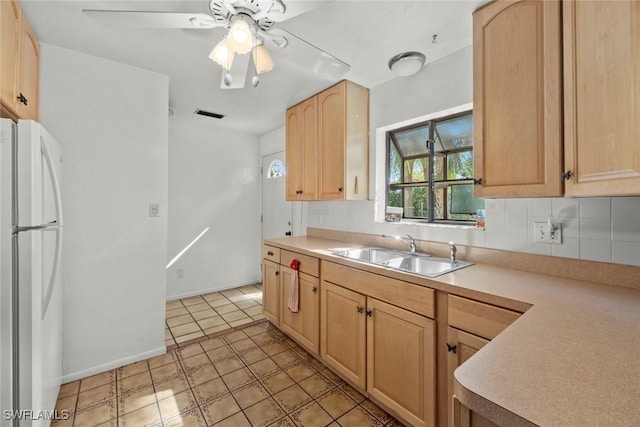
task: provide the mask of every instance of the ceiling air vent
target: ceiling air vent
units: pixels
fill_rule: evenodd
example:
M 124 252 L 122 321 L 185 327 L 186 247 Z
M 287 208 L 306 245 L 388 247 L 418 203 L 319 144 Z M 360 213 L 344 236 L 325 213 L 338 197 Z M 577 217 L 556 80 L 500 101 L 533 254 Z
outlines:
M 222 119 L 224 116 L 224 115 L 216 113 L 214 113 L 198 109 L 193 113 L 200 115 L 218 119 Z

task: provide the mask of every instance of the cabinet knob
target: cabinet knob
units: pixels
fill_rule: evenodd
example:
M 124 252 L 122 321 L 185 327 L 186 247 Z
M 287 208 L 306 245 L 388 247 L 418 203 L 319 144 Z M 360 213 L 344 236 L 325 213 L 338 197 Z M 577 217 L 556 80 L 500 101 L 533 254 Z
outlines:
M 368 310 L 367 309 L 366 314 L 368 317 L 372 317 L 373 312 L 371 311 L 373 310 Z
M 364 311 L 363 307 L 357 306 L 357 312 L 359 313 L 363 313 L 363 309 Z
M 566 171 L 561 174 L 561 177 L 563 181 L 567 181 L 570 180 L 573 175 L 572 171 Z
M 292 236 L 292 232 L 291 231 L 287 231 L 286 233 L 285 231 L 285 236 Z
M 318 288 L 314 286 L 312 289 L 312 290 L 315 295 L 318 291 Z
M 452 353 L 456 354 L 457 350 L 457 345 L 452 345 L 448 343 L 447 344 L 447 351 Z
M 338 187 L 338 192 L 342 192 L 343 191 L 343 187 Z
M 478 179 L 473 179 L 473 184 L 476 185 L 482 185 L 482 180 L 484 179 L 480 178 Z
M 277 276 L 281 273 L 279 271 L 275 271 L 275 275 Z
M 269 251 L 267 253 L 268 256 L 272 256 L 275 254 L 273 252 Z
M 22 103 L 26 106 L 28 102 L 27 98 L 21 93 L 17 96 L 17 100 Z

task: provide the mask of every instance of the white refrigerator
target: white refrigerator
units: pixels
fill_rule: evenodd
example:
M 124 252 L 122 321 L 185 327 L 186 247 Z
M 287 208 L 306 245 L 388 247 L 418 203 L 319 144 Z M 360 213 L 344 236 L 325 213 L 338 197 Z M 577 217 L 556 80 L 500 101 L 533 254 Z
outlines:
M 8 119 L 0 119 L 0 187 L 1 193 L 0 216 L 0 280 L 0 401 L 1 407 L 0 426 L 48 426 L 52 418 L 58 415 L 53 412 L 61 383 L 62 361 L 62 290 L 61 273 L 62 211 L 60 183 L 62 162 L 61 147 L 38 122 L 19 120 L 17 124 Z

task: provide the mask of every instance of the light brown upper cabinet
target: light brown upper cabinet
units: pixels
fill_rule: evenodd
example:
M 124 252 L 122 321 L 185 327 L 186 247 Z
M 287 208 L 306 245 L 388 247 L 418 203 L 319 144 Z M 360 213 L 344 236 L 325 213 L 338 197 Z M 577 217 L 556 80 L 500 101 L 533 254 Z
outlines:
M 564 143 L 566 171 L 570 171 L 571 175 L 566 183 L 566 194 L 571 196 L 640 195 L 640 1 L 568 1 L 563 4 L 564 42 L 564 116 L 565 136 Z
M 561 119 L 561 35 L 560 2 L 550 0 L 525 0 L 521 1 L 497 1 L 475 12 L 473 16 L 474 34 L 474 96 L 474 175 L 476 180 L 475 197 L 509 197 L 562 196 Z
M 474 12 L 474 173 L 477 183 L 474 194 L 480 197 L 596 196 L 640 195 L 640 38 L 640 3 L 632 0 L 616 1 L 572 1 L 522 0 L 518 1 L 496 1 Z
M 16 0 L 0 1 L 0 27 L 1 37 L 0 64 L 1 68 L 0 73 L 0 101 L 5 108 L 15 110 L 17 102 L 17 78 L 19 57 L 20 25 L 21 10 Z
M 368 196 L 368 163 L 369 141 L 369 90 L 346 80 L 318 94 L 318 133 L 320 168 L 319 192 L 321 200 L 366 200 Z
M 0 1 L 1 38 L 0 79 L 0 101 L 3 111 L 3 117 L 6 114 L 15 119 L 38 119 L 38 87 L 40 46 L 33 30 L 16 0 Z
M 317 200 L 317 97 L 314 96 L 288 110 L 286 116 L 286 158 L 287 162 L 286 189 L 286 200 Z
M 369 90 L 349 81 L 342 81 L 328 89 L 288 109 L 286 117 L 287 185 L 287 200 L 366 200 L 368 196 L 369 108 Z

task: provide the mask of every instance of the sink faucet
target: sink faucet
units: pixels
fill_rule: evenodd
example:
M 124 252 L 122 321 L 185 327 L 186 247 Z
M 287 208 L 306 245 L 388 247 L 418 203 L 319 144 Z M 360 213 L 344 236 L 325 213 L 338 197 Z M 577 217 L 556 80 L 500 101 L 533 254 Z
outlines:
M 453 242 L 449 242 L 450 248 L 450 260 L 452 264 L 453 264 L 457 263 L 456 256 L 457 249 L 454 243 Z
M 395 235 L 389 235 L 383 234 L 382 237 L 385 238 L 394 238 L 402 242 L 407 245 L 410 249 L 410 254 L 415 254 L 416 252 L 416 245 L 415 241 L 411 235 L 407 234 L 408 240 L 408 241 L 399 236 Z

